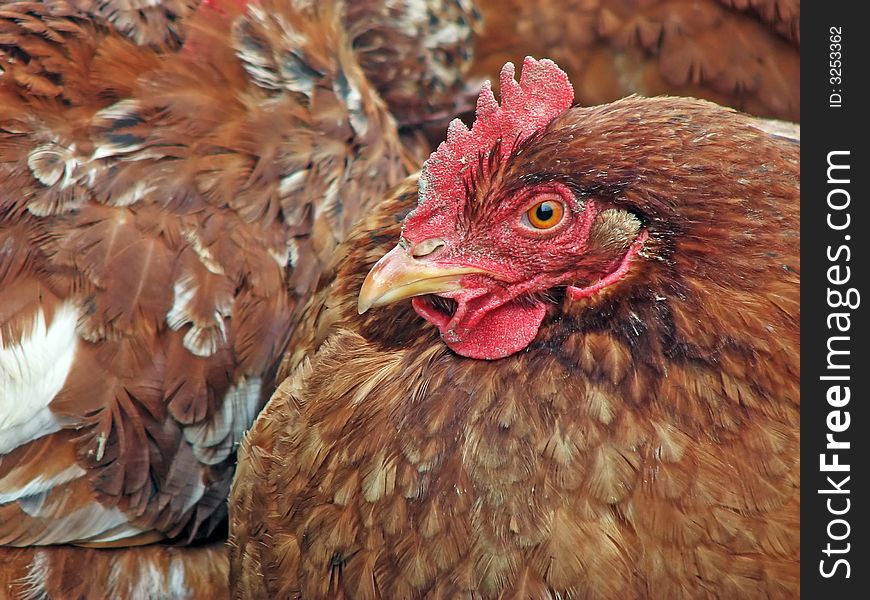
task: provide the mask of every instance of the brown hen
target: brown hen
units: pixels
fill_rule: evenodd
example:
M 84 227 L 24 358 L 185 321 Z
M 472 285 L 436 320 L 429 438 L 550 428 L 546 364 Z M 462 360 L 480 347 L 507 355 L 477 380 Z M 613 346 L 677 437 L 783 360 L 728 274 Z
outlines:
M 570 87 L 552 62 L 527 60 L 519 85 L 504 71 L 500 107 L 485 90 L 472 131 L 456 122 L 416 183 L 412 177 L 358 226 L 335 258 L 296 333 L 279 375 L 287 376 L 243 441 L 230 501 L 231 576 L 235 598 L 797 598 L 799 593 L 799 142 L 748 117 L 697 99 L 631 98 L 594 108 L 570 108 Z
M 537 3 L 520 0 L 477 0 L 486 27 L 475 43 L 475 56 L 471 74 L 492 79 L 507 60 L 520 60 L 527 54 L 550 57 L 565 69 L 576 86 L 578 103 L 585 105 L 607 103 L 634 93 L 649 96 L 668 94 L 704 98 L 760 116 L 800 121 L 800 0 L 545 0 Z

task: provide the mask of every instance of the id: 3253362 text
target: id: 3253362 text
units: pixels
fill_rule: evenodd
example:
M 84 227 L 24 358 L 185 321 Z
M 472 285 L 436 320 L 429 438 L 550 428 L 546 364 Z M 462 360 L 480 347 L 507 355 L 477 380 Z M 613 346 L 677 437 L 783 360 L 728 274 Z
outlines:
M 830 88 L 828 104 L 830 108 L 841 108 L 843 100 L 843 28 L 840 26 L 830 26 L 829 31 L 829 82 Z

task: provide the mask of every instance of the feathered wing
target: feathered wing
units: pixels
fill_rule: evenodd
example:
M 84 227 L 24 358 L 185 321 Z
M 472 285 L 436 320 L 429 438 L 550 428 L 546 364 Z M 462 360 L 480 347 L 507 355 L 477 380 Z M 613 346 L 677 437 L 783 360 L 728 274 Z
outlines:
M 209 534 L 223 518 L 237 443 L 269 394 L 275 370 L 303 302 L 313 290 L 322 267 L 364 207 L 404 173 L 395 126 L 360 71 L 332 2 L 297 10 L 283 2 L 265 0 L 242 14 L 234 2 L 220 3 L 221 15 L 204 11 L 189 21 L 191 49 L 171 57 L 137 46 L 112 30 L 97 36 L 79 34 L 93 24 L 76 16 L 59 17 L 28 5 L 0 13 L 0 25 L 16 37 L 1 48 L 26 48 L 34 73 L 51 83 L 63 78 L 59 93 L 41 93 L 7 61 L 0 79 L 0 355 L 0 544 L 15 545 L 70 543 L 108 545 L 143 543 L 164 538 L 194 539 Z
M 540 3 L 479 0 L 485 28 L 476 45 L 472 75 L 494 78 L 504 61 L 520 61 L 524 54 L 550 57 L 565 68 L 575 86 L 577 103 L 594 106 L 635 93 L 650 96 L 666 94 L 704 98 L 760 116 L 800 121 L 800 76 L 799 43 L 800 4 L 798 0 L 686 0 L 622 1 L 550 0 Z

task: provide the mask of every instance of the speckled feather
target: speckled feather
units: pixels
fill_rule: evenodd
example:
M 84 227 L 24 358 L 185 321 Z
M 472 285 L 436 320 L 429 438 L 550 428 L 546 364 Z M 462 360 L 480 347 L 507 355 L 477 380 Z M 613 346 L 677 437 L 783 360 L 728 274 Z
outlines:
M 201 0 L 61 0 L 96 18 L 104 19 L 121 33 L 139 45 L 149 45 L 157 48 L 176 49 L 182 45 L 186 35 L 185 21 L 193 15 Z M 51 4 L 58 0 L 49 0 Z
M 286 2 L 263 0 L 244 15 L 233 0 L 212 3 L 223 12 L 203 11 L 185 22 L 194 51 L 171 54 L 136 45 L 117 31 L 74 11 L 59 13 L 36 3 L 5 4 L 0 11 L 2 66 L 0 86 L 0 544 L 18 546 L 67 543 L 107 546 L 137 545 L 167 539 L 182 543 L 209 537 L 226 518 L 226 499 L 235 463 L 235 445 L 273 389 L 274 372 L 303 304 L 314 290 L 321 269 L 369 201 L 379 198 L 408 172 L 394 120 L 358 65 L 341 19 L 341 3 L 329 2 L 298 9 Z M 21 553 L 9 569 L 22 565 Z
M 411 125 L 427 122 L 440 122 L 453 115 L 458 107 L 465 108 L 478 91 L 464 79 L 473 59 L 474 34 L 480 31 L 481 19 L 473 0 L 356 0 L 348 4 L 346 22 L 361 66 L 372 83 L 381 94 L 400 124 Z
M 799 143 L 758 130 L 753 120 L 697 100 L 629 98 L 606 106 L 572 109 L 524 146 L 498 181 L 506 185 L 532 173 L 560 175 L 606 204 L 636 213 L 651 237 L 622 280 L 578 302 L 554 290 L 542 329 L 527 350 L 493 363 L 453 355 L 406 301 L 357 315 L 355 298 L 370 267 L 396 243 L 403 218 L 417 202 L 413 178 L 360 224 L 327 270 L 279 372 L 285 379 L 243 442 L 231 499 L 231 577 L 236 598 L 302 597 L 307 598 L 795 598 L 799 589 Z

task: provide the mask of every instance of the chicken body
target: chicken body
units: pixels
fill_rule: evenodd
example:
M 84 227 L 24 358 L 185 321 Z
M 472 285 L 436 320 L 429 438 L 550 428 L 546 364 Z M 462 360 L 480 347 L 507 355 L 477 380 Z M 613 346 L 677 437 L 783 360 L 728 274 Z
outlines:
M 694 99 L 627 99 L 606 106 L 570 109 L 511 150 L 507 159 L 482 165 L 460 194 L 457 222 L 447 208 L 443 231 L 456 232 L 466 265 L 503 262 L 505 274 L 536 253 L 540 240 L 484 252 L 478 240 L 514 218 L 512 199 L 528 187 L 559 181 L 584 203 L 572 219 L 596 203 L 586 251 L 589 258 L 627 249 L 626 227 L 643 242 L 618 280 L 595 292 L 573 298 L 564 284 L 530 294 L 519 308 L 546 307 L 539 331 L 525 348 L 498 361 L 471 360 L 450 350 L 456 340 L 419 317 L 458 310 L 456 302 L 423 296 L 424 308 L 405 300 L 357 314 L 358 295 L 371 266 L 396 244 L 437 272 L 460 259 L 451 237 L 437 251 L 424 250 L 413 229 L 424 227 L 413 179 L 361 223 L 338 254 L 282 366 L 283 382 L 243 442 L 231 497 L 231 577 L 236 598 L 302 597 L 307 598 L 793 598 L 799 595 L 799 144 L 763 131 L 751 119 Z M 582 257 L 563 269 L 600 269 L 603 262 Z M 465 275 L 459 286 L 481 285 L 480 275 Z M 492 289 L 509 286 L 506 274 Z
M 264 0 L 245 12 L 233 1 L 215 3 L 186 22 L 189 46 L 173 55 L 138 45 L 76 10 L 30 3 L 4 4 L 1 14 L 3 63 L 0 73 L 0 545 L 21 547 L 68 544 L 118 548 L 167 540 L 184 543 L 221 535 L 237 443 L 273 389 L 274 371 L 323 266 L 371 198 L 379 198 L 408 172 L 394 120 L 361 69 L 345 28 L 343 3 L 329 2 L 297 7 L 288 2 Z M 184 574 L 180 550 L 154 548 L 129 555 L 69 548 L 1 550 L 6 591 L 14 597 L 123 597 L 148 588 L 148 573 L 201 594 L 225 582 L 226 560 L 219 549 L 191 550 L 190 571 Z M 67 575 L 88 562 L 95 573 L 121 573 L 121 579 L 76 579 Z M 142 564 L 139 571 L 125 568 L 131 560 Z
M 566 70 L 577 89 L 577 103 L 596 106 L 634 93 L 649 96 L 668 94 L 704 98 L 760 116 L 800 121 L 800 0 L 546 0 L 537 2 L 478 0 L 486 28 L 477 40 L 472 75 L 492 78 L 507 60 L 519 60 L 526 54 L 551 57 Z

